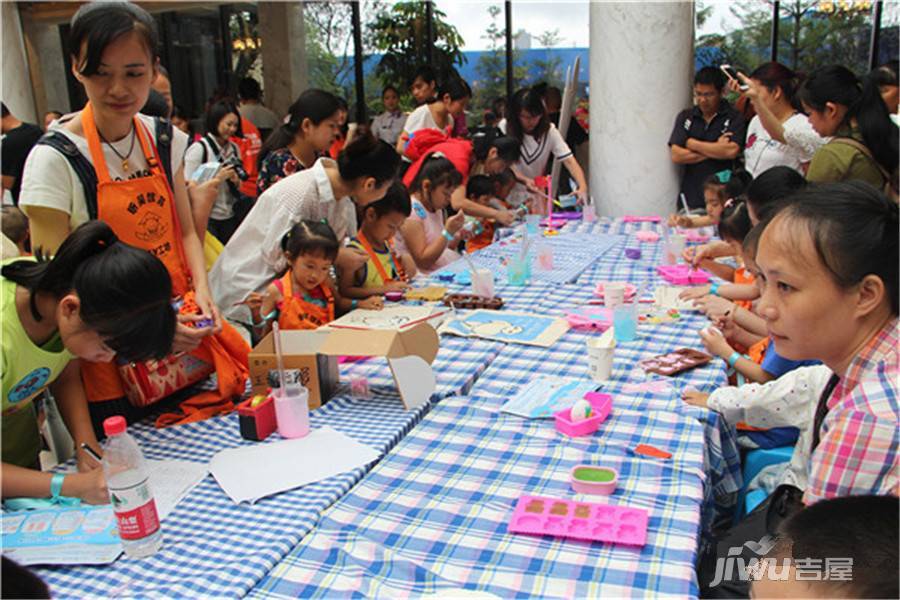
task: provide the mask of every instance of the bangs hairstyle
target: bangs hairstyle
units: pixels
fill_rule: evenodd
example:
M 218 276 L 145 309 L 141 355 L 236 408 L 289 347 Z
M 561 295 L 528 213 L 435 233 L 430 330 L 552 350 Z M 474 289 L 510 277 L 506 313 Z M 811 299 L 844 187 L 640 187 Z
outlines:
M 355 137 L 344 147 L 338 157 L 337 163 L 339 172 L 342 179 L 350 181 L 366 177 L 375 178 L 376 188 L 395 178 L 400 162 L 400 157 L 394 148 L 385 142 L 375 138 L 371 131 L 367 131 Z
M 139 34 L 150 56 L 150 63 L 147 67 L 153 67 L 157 61 L 159 40 L 155 21 L 145 10 L 130 2 L 90 2 L 81 6 L 71 20 L 69 36 L 69 53 L 76 65 L 78 72 L 85 76 L 92 76 L 96 74 L 100 65 L 102 55 L 106 47 L 124 35 L 134 32 Z
M 37 322 L 42 320 L 36 304 L 36 294 L 43 293 L 59 299 L 74 291 L 80 299 L 80 317 L 86 329 L 96 332 L 118 357 L 127 361 L 138 361 L 152 358 L 161 359 L 171 352 L 176 324 L 176 315 L 171 305 L 172 287 L 170 276 L 162 262 L 148 252 L 120 242 L 106 223 L 94 220 L 81 225 L 66 238 L 53 258 L 49 260 L 38 248 L 35 260 L 17 261 L 2 267 L 2 276 L 30 290 L 30 311 Z
M 410 188 L 411 193 L 421 191 L 424 181 L 429 181 L 431 185 L 432 190 L 437 187 L 444 186 L 455 188 L 462 183 L 462 176 L 451 161 L 442 155 L 435 153 L 427 158 L 422 165 L 418 173 L 414 179 Z
M 519 116 L 523 110 L 534 116 L 541 116 L 534 130 L 530 134 L 538 141 L 542 139 L 549 129 L 550 125 L 543 102 L 541 94 L 533 88 L 526 88 L 518 91 L 512 97 L 507 118 L 507 128 L 510 134 L 521 143 L 526 133 L 522 129 Z
M 300 220 L 283 237 L 281 241 L 281 248 L 292 260 L 302 255 L 308 254 L 317 255 L 331 261 L 336 259 L 339 249 L 339 243 L 333 229 L 324 221 Z
M 218 127 L 221 121 L 229 114 L 235 114 L 238 121 L 237 131 L 241 130 L 241 118 L 237 106 L 229 100 L 223 100 L 213 104 L 207 112 L 205 118 L 205 127 L 208 134 L 214 136 L 218 136 Z
M 737 199 L 729 199 L 726 203 L 718 225 L 718 234 L 724 240 L 731 240 L 743 243 L 742 242 L 753 227 L 750 219 L 745 200 L 742 197 Z
M 839 287 L 847 289 L 857 285 L 866 275 L 875 275 L 883 281 L 893 316 L 898 315 L 898 273 L 900 266 L 898 243 L 898 206 L 869 184 L 859 181 L 844 182 L 813 185 L 787 199 L 784 208 L 771 219 L 768 229 L 775 225 L 790 233 L 791 244 L 797 245 L 797 232 L 804 228 L 809 234 L 819 260 Z
M 407 188 L 402 182 L 395 180 L 391 185 L 383 198 L 365 207 L 364 211 L 374 210 L 376 217 L 380 218 L 392 213 L 397 213 L 401 214 L 405 217 L 409 217 L 411 213 L 411 202 Z

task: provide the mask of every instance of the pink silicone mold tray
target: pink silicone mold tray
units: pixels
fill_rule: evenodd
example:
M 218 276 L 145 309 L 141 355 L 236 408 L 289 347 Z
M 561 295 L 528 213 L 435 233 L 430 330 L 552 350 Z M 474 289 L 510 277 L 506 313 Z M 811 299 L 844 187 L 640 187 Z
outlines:
M 692 269 L 687 265 L 660 265 L 657 268 L 657 273 L 667 281 L 676 285 L 708 284 L 710 280 L 710 274 L 702 270 Z
M 646 543 L 648 520 L 647 511 L 639 508 L 621 507 L 597 503 L 579 502 L 556 498 L 524 495 L 519 499 L 512 516 L 508 529 L 512 533 L 535 535 L 548 535 L 590 541 L 599 541 L 638 546 L 642 546 Z
M 630 222 L 650 222 L 657 223 L 662 221 L 661 217 L 657 215 L 644 216 L 630 215 L 625 215 L 622 220 L 627 223 Z

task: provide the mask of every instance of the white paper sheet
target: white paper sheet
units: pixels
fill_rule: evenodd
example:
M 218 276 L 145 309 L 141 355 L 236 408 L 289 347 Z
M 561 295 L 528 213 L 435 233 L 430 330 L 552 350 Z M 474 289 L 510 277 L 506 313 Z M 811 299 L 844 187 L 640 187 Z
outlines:
M 177 505 L 209 472 L 208 464 L 179 460 L 146 460 L 149 473 L 149 484 L 154 496 L 160 521 L 164 521 Z
M 380 457 L 378 452 L 326 426 L 315 430 L 305 437 L 266 444 L 227 449 L 217 453 L 210 463 L 210 471 L 228 496 L 237 503 L 248 501 L 252 503 L 267 496 L 299 487 L 366 465 Z

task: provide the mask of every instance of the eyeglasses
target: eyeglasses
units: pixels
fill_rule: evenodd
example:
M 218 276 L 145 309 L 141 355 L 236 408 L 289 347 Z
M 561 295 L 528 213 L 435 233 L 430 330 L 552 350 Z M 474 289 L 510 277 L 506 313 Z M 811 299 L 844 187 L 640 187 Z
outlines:
M 710 99 L 715 98 L 719 96 L 719 93 L 708 92 L 702 93 L 696 93 L 695 91 L 694 96 L 695 98 L 706 99 Z

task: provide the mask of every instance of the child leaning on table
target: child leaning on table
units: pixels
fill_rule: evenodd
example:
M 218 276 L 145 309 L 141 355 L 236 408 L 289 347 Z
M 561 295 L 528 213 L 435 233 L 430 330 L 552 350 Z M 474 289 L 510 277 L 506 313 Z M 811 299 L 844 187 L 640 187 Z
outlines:
M 335 319 L 335 308 L 345 312 L 356 307 L 378 309 L 383 306 L 383 298 L 375 296 L 359 301 L 340 297 L 335 291 L 331 276 L 331 271 L 339 249 L 339 244 L 334 232 L 325 221 L 300 220 L 282 239 L 281 247 L 289 266 L 283 276 L 274 280 L 262 294 L 252 294 L 247 302 L 253 317 L 254 332 L 261 338 L 271 329 L 271 323 L 277 319 L 280 329 L 315 329 Z
M 466 199 L 485 206 L 490 206 L 494 195 L 494 183 L 491 176 L 483 175 L 471 175 L 466 185 Z M 491 219 L 474 219 L 470 217 L 466 221 L 479 224 L 482 229 L 466 242 L 466 251 L 470 253 L 490 245 L 493 241 L 495 232 L 495 221 Z
M 388 292 L 406 290 L 409 286 L 409 281 L 416 273 L 415 263 L 408 254 L 398 255 L 394 247 L 393 238 L 411 212 L 411 203 L 406 187 L 399 181 L 395 181 L 382 199 L 363 208 L 360 228 L 356 236 L 351 239 L 350 246 L 361 250 L 368 255 L 368 260 L 361 268 L 354 272 L 342 272 L 339 278 L 341 295 L 349 298 L 364 299 L 373 296 L 381 296 Z
M 746 171 L 740 170 L 732 171 L 724 170 L 708 176 L 703 185 L 706 215 L 687 215 L 671 214 L 668 220 L 669 226 L 685 228 L 697 228 L 718 224 L 725 205 L 729 198 L 736 198 L 743 195 L 752 178 Z

